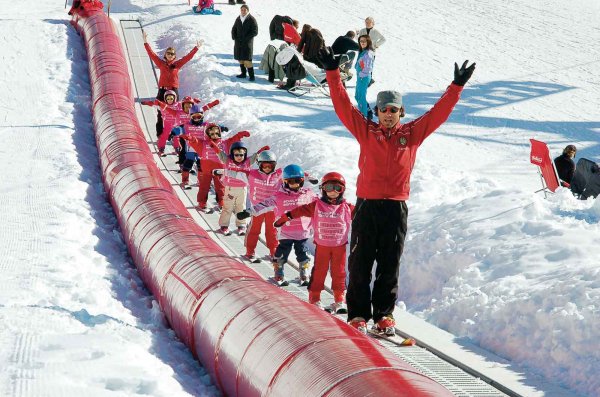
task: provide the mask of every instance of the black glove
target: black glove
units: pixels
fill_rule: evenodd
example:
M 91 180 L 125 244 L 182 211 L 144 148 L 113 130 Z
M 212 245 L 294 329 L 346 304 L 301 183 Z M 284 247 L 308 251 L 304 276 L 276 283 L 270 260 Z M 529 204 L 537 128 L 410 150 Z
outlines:
M 229 128 L 224 126 L 220 126 L 222 132 L 228 132 L 229 130 Z
M 317 58 L 322 63 L 324 70 L 335 70 L 339 68 L 339 59 L 335 59 L 333 52 L 330 47 L 324 47 L 319 50 Z
M 471 66 L 467 67 L 468 59 L 463 64 L 459 70 L 457 63 L 455 63 L 454 74 L 454 78 L 453 83 L 460 86 L 464 86 L 471 77 L 475 69 L 476 63 L 472 63 Z
M 319 180 L 317 178 L 311 177 L 309 175 L 308 180 L 312 185 L 315 185 L 319 183 Z
M 249 218 L 251 215 L 249 211 L 248 210 L 244 210 L 236 214 L 237 219 L 239 220 L 243 220 Z

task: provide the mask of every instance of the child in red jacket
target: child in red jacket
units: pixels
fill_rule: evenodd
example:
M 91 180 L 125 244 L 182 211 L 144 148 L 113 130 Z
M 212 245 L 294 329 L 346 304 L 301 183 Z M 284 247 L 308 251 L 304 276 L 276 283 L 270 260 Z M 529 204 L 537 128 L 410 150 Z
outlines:
M 354 206 L 344 200 L 343 195 L 345 188 L 345 178 L 337 172 L 330 172 L 323 176 L 320 187 L 322 194 L 321 199 L 298 207 L 287 212 L 276 221 L 274 225 L 279 228 L 291 219 L 302 217 L 312 217 L 314 231 L 315 255 L 314 265 L 308 286 L 309 296 L 309 302 L 321 307 L 320 296 L 324 286 L 324 281 L 330 266 L 331 268 L 332 287 L 334 294 L 334 302 L 325 309 L 333 313 L 348 313 L 345 302 L 346 258 L 346 247 L 351 221 L 351 216 Z

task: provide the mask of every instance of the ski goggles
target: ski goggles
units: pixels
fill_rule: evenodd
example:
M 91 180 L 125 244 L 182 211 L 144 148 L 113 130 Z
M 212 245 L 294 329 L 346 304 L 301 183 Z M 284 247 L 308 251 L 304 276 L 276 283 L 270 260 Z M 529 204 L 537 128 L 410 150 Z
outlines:
M 259 163 L 260 167 L 267 167 L 274 168 L 276 163 L 274 162 L 261 162 Z
M 400 110 L 399 108 L 395 107 L 385 107 L 387 108 L 379 109 L 379 112 L 383 113 L 387 113 L 389 111 L 394 114 L 399 112 Z
M 203 115 L 202 113 L 196 113 L 192 115 L 191 114 L 191 119 L 195 121 L 197 121 L 202 120 L 204 116 Z
M 320 188 L 326 192 L 328 192 L 335 191 L 339 193 L 343 192 L 344 188 L 342 185 L 333 183 L 327 183 Z
M 289 184 L 300 184 L 304 182 L 304 178 L 300 178 L 296 177 L 297 178 L 291 178 L 284 180 Z

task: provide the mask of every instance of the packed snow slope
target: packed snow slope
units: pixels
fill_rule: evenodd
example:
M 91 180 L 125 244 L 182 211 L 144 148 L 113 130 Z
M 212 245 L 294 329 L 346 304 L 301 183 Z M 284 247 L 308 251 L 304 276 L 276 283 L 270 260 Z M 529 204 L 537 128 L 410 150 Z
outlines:
M 600 396 L 600 352 L 600 274 L 596 250 L 599 238 L 600 202 L 576 200 L 567 190 L 548 198 L 532 193 L 540 187 L 535 167 L 529 163 L 529 137 L 546 141 L 556 156 L 570 142 L 578 146 L 578 156 L 600 162 L 600 94 L 599 3 L 587 0 L 572 4 L 556 1 L 439 1 L 349 0 L 247 0 L 261 30 L 254 43 L 257 61 L 268 41 L 268 25 L 274 14 L 289 15 L 322 31 L 328 43 L 350 29 L 360 28 L 369 14 L 388 40 L 377 53 L 373 86 L 368 90 L 371 103 L 379 90 L 394 89 L 402 91 L 409 121 L 429 109 L 452 80 L 453 63 L 469 59 L 478 66 L 451 118 L 421 146 L 413 173 L 408 235 L 402 260 L 399 305 L 461 338 L 465 338 L 581 395 Z M 0 100 L 1 166 L 0 248 L 0 394 L 24 396 L 44 394 L 129 395 L 217 395 L 201 368 L 167 328 L 131 266 L 102 189 L 89 112 L 89 86 L 85 51 L 60 4 L 44 0 L 31 7 L 5 3 L 0 13 L 1 86 L 5 94 Z M 354 200 L 359 145 L 337 120 L 328 98 L 315 96 L 296 98 L 275 88 L 260 74 L 255 84 L 231 78 L 238 73 L 229 32 L 239 8 L 217 2 L 223 16 L 192 15 L 186 1 L 129 0 L 112 2 L 112 15 L 117 18 L 141 18 L 154 48 L 160 52 L 173 44 L 182 55 L 201 37 L 207 42 L 197 57 L 182 70 L 180 94 L 223 100 L 209 115 L 234 130 L 249 129 L 251 150 L 269 143 L 283 165 L 294 162 L 318 176 L 332 170 L 342 171 L 349 183 L 348 198 Z M 355 91 L 351 80 L 348 89 L 352 97 Z
M 584 395 L 600 395 L 600 353 L 595 348 L 600 332 L 600 276 L 596 249 L 599 239 L 600 202 L 577 200 L 566 190 L 548 199 L 533 192 L 541 187 L 535 167 L 529 163 L 529 138 L 546 141 L 556 156 L 568 143 L 578 145 L 578 156 L 600 161 L 599 135 L 600 129 L 600 68 L 599 29 L 600 4 L 583 0 L 575 5 L 557 1 L 395 1 L 323 1 L 249 0 L 250 10 L 259 23 L 259 35 L 254 41 L 256 68 L 268 40 L 268 24 L 275 14 L 288 15 L 321 30 L 328 44 L 348 30 L 363 27 L 365 17 L 371 15 L 388 41 L 377 51 L 373 86 L 368 90 L 371 103 L 379 90 L 394 89 L 402 91 L 409 121 L 430 108 L 452 80 L 453 64 L 468 59 L 478 66 L 451 118 L 420 149 L 411 184 L 409 232 L 402 261 L 399 305 L 459 337 L 464 337 L 557 383 Z M 144 0 L 113 6 L 113 11 L 140 18 L 158 52 L 173 44 L 181 55 L 190 49 L 199 37 L 207 41 L 199 56 L 181 72 L 181 95 L 195 94 L 206 100 L 217 98 L 223 101 L 209 116 L 234 130 L 249 129 L 253 135 L 248 141 L 252 150 L 268 143 L 280 157 L 280 164 L 298 163 L 317 176 L 332 170 L 342 171 L 349 182 L 348 198 L 354 199 L 359 146 L 336 118 L 328 98 L 316 96 L 297 98 L 274 88 L 262 74 L 255 84 L 232 77 L 240 71 L 232 55 L 231 27 L 240 7 L 216 3 L 223 16 L 190 15 L 186 3 Z M 347 90 L 354 96 L 353 81 Z

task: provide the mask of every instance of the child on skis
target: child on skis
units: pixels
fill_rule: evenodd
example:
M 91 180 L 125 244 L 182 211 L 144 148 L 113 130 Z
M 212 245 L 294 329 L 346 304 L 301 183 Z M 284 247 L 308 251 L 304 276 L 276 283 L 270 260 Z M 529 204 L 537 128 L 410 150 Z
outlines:
M 258 168 L 250 170 L 248 174 L 249 190 L 248 195 L 251 206 L 256 205 L 265 199 L 275 194 L 281 184 L 282 171 L 281 167 L 276 169 L 277 161 L 276 155 L 271 150 L 265 150 L 258 154 L 257 158 Z M 257 215 L 253 215 L 250 221 L 249 230 L 245 239 L 246 250 L 245 259 L 253 263 L 258 263 L 261 261 L 255 255 L 255 251 L 263 223 L 265 226 L 265 235 L 267 248 L 269 249 L 271 261 L 273 260 L 278 243 L 277 238 L 277 230 L 273 225 L 275 218 L 274 210 Z
M 241 140 L 232 144 L 229 151 L 229 155 L 213 142 L 211 142 L 211 146 L 218 156 L 220 161 L 224 164 L 223 174 L 221 181 L 225 187 L 224 194 L 222 211 L 219 219 L 220 231 L 225 235 L 230 235 L 229 225 L 232 213 L 237 213 L 243 211 L 246 205 L 246 189 L 248 185 L 248 174 L 259 153 L 270 148 L 267 146 L 263 147 L 256 153 L 249 157 L 247 154 L 247 148 Z M 241 236 L 246 234 L 246 220 L 235 219 L 238 233 Z
M 185 124 L 173 129 L 172 134 L 183 139 L 183 143 L 179 161 L 182 173 L 182 178 L 181 187 L 185 189 L 192 189 L 189 185 L 189 176 L 194 165 L 197 165 L 199 172 L 198 178 L 200 178 L 200 155 L 202 147 L 192 142 L 203 138 L 204 132 L 204 125 L 203 121 L 204 115 L 203 109 L 197 103 L 190 108 L 189 121 Z
M 307 254 L 308 250 L 307 241 L 313 234 L 312 219 L 306 218 L 297 218 L 282 226 L 279 232 L 279 243 L 276 249 L 273 265 L 274 269 L 274 280 L 280 287 L 289 285 L 284 276 L 284 266 L 293 247 L 300 267 L 300 286 L 307 286 L 309 281 L 308 270 L 310 266 L 310 260 Z M 301 205 L 307 204 L 317 199 L 316 194 L 307 187 L 303 187 L 306 175 L 300 166 L 292 164 L 285 167 L 282 172 L 283 183 L 274 195 L 251 207 L 237 214 L 238 219 L 245 219 L 253 215 L 259 215 L 275 209 L 276 216 L 281 216 L 287 212 Z
M 221 139 L 222 127 L 214 123 L 208 123 L 204 129 L 204 136 L 186 138 L 189 144 L 193 146 L 200 155 L 200 165 L 203 173 L 199 177 L 199 191 L 197 197 L 198 204 L 197 208 L 205 212 L 210 213 L 214 210 L 207 208 L 208 193 L 210 188 L 211 182 L 213 182 L 216 196 L 217 203 L 216 210 L 220 212 L 223 206 L 224 188 L 220 176 L 215 173 L 215 170 L 223 169 L 224 165 L 220 160 L 213 146 L 217 146 L 220 151 L 228 152 L 231 145 L 250 135 L 249 131 L 241 131 L 233 136 L 226 139 Z
M 343 199 L 345 188 L 345 179 L 340 173 L 330 172 L 323 176 L 320 186 L 322 194 L 320 199 L 285 212 L 273 225 L 280 228 L 291 220 L 303 217 L 311 218 L 315 232 L 314 238 L 315 248 L 315 260 L 308 286 L 309 296 L 309 303 L 314 304 L 321 308 L 320 297 L 328 269 L 331 268 L 332 287 L 334 294 L 334 302 L 326 310 L 333 313 L 344 314 L 348 311 L 345 303 L 346 259 L 346 248 L 351 221 L 351 216 L 354 206 Z
M 163 157 L 166 156 L 164 153 L 166 142 L 170 135 L 171 130 L 177 125 L 184 124 L 182 123 L 177 124 L 180 118 L 177 113 L 179 109 L 180 103 L 177 102 L 177 93 L 172 90 L 167 90 L 164 95 L 164 102 L 157 99 L 140 102 L 143 105 L 157 107 L 162 114 L 162 129 L 165 133 L 158 136 L 157 146 L 159 156 Z M 193 103 L 188 107 L 188 111 Z M 167 111 L 168 108 L 171 111 Z

